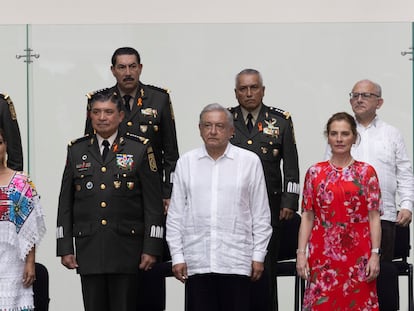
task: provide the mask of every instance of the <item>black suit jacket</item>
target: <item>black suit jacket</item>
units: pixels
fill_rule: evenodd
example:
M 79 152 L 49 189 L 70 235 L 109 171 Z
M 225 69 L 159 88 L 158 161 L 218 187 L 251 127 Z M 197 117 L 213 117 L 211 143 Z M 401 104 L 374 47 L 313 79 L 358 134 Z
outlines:
M 163 198 L 170 198 L 172 189 L 171 175 L 175 169 L 176 163 L 179 157 L 175 123 L 172 106 L 168 92 L 165 90 L 154 86 L 146 85 L 140 83 L 138 89 L 131 112 L 127 111 L 122 104 L 122 106 L 126 116 L 120 126 L 121 132 L 127 133 L 131 133 L 148 138 L 153 148 L 162 184 L 162 192 Z M 93 134 L 93 129 L 89 117 L 86 119 L 85 134 Z M 110 89 L 120 94 L 116 85 Z
M 12 101 L 8 95 L 0 94 L 0 127 L 4 130 L 5 134 L 5 138 L 7 142 L 7 153 L 8 157 L 7 162 L 7 166 L 12 169 L 19 171 L 23 171 L 23 155 L 21 141 L 21 137 L 16 115 L 15 109 Z
M 124 273 L 137 273 L 141 254 L 145 253 L 157 256 L 161 256 L 163 245 L 163 209 L 161 195 L 161 186 L 152 149 L 143 138 L 143 144 L 138 137 L 127 135 L 119 137 L 114 143 L 103 163 L 96 138 L 93 134 L 72 142 L 68 147 L 67 160 L 63 176 L 59 202 L 57 222 L 57 256 L 75 254 L 79 265 L 78 274 Z
M 299 170 L 297 150 L 294 135 L 293 124 L 289 114 L 279 109 L 273 107 L 269 107 L 262 104 L 256 123 L 250 134 L 245 123 L 240 106 L 229 108 L 234 118 L 235 133 L 230 142 L 235 145 L 255 152 L 260 158 L 263 166 L 271 210 L 273 227 L 279 223 L 279 213 L 281 207 L 291 209 L 297 211 L 298 207 L 299 193 Z M 282 160 L 283 175 L 281 169 L 281 162 Z

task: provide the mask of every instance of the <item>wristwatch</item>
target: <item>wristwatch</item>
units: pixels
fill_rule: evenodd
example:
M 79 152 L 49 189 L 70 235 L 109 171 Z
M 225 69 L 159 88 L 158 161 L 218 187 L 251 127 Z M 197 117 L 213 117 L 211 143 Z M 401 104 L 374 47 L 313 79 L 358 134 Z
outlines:
M 371 253 L 375 253 L 379 255 L 380 257 L 381 253 L 381 249 L 379 248 L 373 248 L 372 250 L 371 248 Z

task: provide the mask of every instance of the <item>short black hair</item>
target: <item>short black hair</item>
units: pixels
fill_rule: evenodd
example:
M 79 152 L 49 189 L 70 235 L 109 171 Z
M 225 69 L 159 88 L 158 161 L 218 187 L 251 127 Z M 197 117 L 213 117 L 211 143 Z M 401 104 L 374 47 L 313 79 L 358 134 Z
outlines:
M 92 94 L 88 104 L 91 110 L 93 108 L 93 104 L 96 102 L 103 102 L 110 101 L 117 105 L 117 110 L 120 111 L 122 110 L 122 104 L 120 98 L 117 93 L 110 89 L 104 89 Z
M 142 63 L 141 62 L 141 59 L 139 54 L 137 50 L 131 47 L 122 47 L 115 50 L 111 59 L 112 66 L 115 66 L 117 56 L 122 55 L 135 55 L 137 59 L 138 64 Z

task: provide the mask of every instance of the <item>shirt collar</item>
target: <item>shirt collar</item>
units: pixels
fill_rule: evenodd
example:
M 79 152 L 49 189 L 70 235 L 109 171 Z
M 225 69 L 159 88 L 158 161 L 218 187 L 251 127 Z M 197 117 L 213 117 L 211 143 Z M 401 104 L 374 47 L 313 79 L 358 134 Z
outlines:
M 359 128 L 364 128 L 377 127 L 379 120 L 378 116 L 376 115 L 369 125 L 366 127 L 364 126 L 356 120 L 357 126 Z
M 246 110 L 244 107 L 240 106 L 241 108 L 242 113 L 244 121 L 247 122 L 247 115 L 250 113 L 251 113 L 253 118 L 252 121 L 254 124 L 257 119 L 261 109 L 262 105 L 261 103 L 257 108 L 250 112 Z
M 110 145 L 111 147 L 114 142 L 118 134 L 118 131 L 115 132 L 115 133 L 108 138 L 106 139 L 109 143 L 109 147 Z M 97 139 L 99 147 L 103 146 L 102 145 L 103 140 L 106 140 L 103 138 L 98 134 L 96 134 Z
M 226 157 L 230 159 L 233 159 L 234 157 L 234 147 L 229 141 L 224 152 L 220 157 L 218 160 L 224 157 Z M 211 158 L 206 149 L 205 145 L 203 144 L 199 154 L 199 159 L 204 158 L 206 157 Z

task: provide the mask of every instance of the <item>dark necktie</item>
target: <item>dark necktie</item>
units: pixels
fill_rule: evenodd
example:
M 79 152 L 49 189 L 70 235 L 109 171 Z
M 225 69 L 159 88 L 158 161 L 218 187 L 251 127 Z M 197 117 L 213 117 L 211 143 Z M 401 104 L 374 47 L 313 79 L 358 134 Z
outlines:
M 102 158 L 104 162 L 109 151 L 109 144 L 108 140 L 103 140 L 102 145 L 104 146 L 102 154 Z
M 252 121 L 253 117 L 251 113 L 250 112 L 247 116 L 247 122 L 246 124 L 249 132 L 251 132 L 253 128 L 253 123 Z
M 125 103 L 125 107 L 128 112 L 130 112 L 131 111 L 130 104 L 129 105 L 130 99 L 133 97 L 129 95 L 124 95 L 123 98 Z

